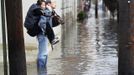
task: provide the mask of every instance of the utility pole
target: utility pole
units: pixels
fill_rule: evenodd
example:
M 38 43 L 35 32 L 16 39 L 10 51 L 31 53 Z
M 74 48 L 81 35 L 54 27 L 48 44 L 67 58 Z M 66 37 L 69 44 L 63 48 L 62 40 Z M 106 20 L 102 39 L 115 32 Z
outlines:
M 98 0 L 95 0 L 95 18 L 98 18 Z
M 1 0 L 1 8 L 2 12 L 1 10 L 2 22 L 2 33 L 3 47 L 3 56 L 4 70 L 4 75 L 8 75 L 8 71 L 7 60 L 7 52 L 6 39 L 6 32 L 5 19 L 5 0 Z
M 8 41 L 8 48 L 9 52 L 8 50 L 9 60 L 9 74 L 12 75 L 27 75 L 26 70 L 26 61 L 25 54 L 24 41 L 23 30 L 22 11 L 22 0 L 5 0 L 6 10 L 7 25 Z
M 133 14 L 134 8 L 134 1 L 130 2 L 127 0 L 119 0 L 119 23 L 118 27 L 119 33 L 119 65 L 118 70 L 119 68 L 119 74 L 117 75 L 134 75 L 134 12 Z

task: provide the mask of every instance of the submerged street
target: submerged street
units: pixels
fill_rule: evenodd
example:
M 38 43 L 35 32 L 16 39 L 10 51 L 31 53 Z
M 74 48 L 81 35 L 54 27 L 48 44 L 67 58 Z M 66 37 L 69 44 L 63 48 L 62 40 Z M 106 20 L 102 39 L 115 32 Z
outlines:
M 0 75 L 134 75 L 134 12 L 134 1 L 128 0 L 32 0 L 28 1 L 24 0 L 17 0 L 13 1 L 9 0 L 0 0 L 0 16 L 1 14 L 0 21 L 0 60 Z M 7 10 L 10 8 L 11 10 Z
M 61 46 L 62 48 L 63 49 L 58 48 L 51 53 L 49 57 L 47 70 L 47 74 L 45 75 L 118 75 L 118 57 L 117 52 L 118 48 L 117 33 L 117 21 L 115 20 L 110 20 L 109 17 L 105 17 L 103 13 L 100 13 L 99 16 L 101 16 L 97 19 L 94 18 L 94 16 L 93 12 L 91 13 L 89 13 L 89 15 L 86 21 L 82 24 L 77 23 L 70 27 L 66 27 L 66 29 L 63 29 L 62 41 Z M 36 75 L 36 68 L 34 69 L 35 68 L 31 65 L 28 65 L 28 75 Z M 58 44 L 56 45 L 60 45 L 60 44 Z M 31 72 L 31 71 L 33 71 L 35 72 Z M 93 10 L 92 8 L 91 11 Z
M 101 16 L 104 14 L 100 14 L 101 17 L 98 18 L 100 19 L 95 19 L 93 13 L 89 13 L 89 17 L 88 18 L 83 24 L 77 23 L 74 25 L 70 27 L 66 27 L 66 29 L 63 29 L 62 40 L 61 44 L 59 42 L 56 46 L 58 46 L 55 50 L 50 53 L 48 63 L 47 70 L 47 74 L 45 75 L 118 75 L 118 57 L 117 52 L 118 48 L 117 33 L 117 21 L 115 20 L 110 20 L 109 18 Z M 28 63 L 27 64 L 27 69 L 28 75 L 37 75 L 37 73 L 36 62 L 30 62 Z M 27 55 L 34 60 L 36 58 L 37 50 L 32 51 L 34 52 L 28 52 Z M 2 69 L 1 72 L 3 73 Z M 60 46 L 60 44 L 61 45 L 61 49 Z
M 54 51 L 50 52 L 48 59 L 47 72 L 48 73 L 42 75 L 118 75 L 118 49 L 117 30 L 117 19 L 113 20 L 109 18 L 109 13 L 103 13 L 102 9 L 99 8 L 99 18 L 97 19 L 95 19 L 94 8 L 93 6 L 88 13 L 87 12 L 88 16 L 86 19 L 83 23 L 79 23 L 75 22 L 71 25 L 66 24 L 62 26 L 61 30 L 62 28 L 61 34 L 62 32 L 60 43 L 56 44 L 54 47 Z M 36 64 L 37 52 L 38 52 L 37 48 L 35 48 L 31 47 L 31 50 L 26 50 L 27 61 L 31 61 L 29 62 L 27 62 L 27 75 L 37 75 L 37 69 Z M 0 71 L 3 75 L 3 70 L 4 69 L 0 68 Z M 1 66 L 3 66 L 2 62 L 0 65 Z

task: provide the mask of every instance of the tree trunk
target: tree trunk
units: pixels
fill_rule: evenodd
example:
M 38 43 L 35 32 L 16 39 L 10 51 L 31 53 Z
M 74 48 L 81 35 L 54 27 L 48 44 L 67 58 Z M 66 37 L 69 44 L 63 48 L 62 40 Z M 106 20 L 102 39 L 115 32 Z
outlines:
M 8 50 L 9 58 L 9 69 L 10 75 L 26 75 L 26 61 L 25 54 L 24 41 L 23 30 L 22 11 L 22 1 L 20 0 L 5 0 L 6 8 L 7 25 L 8 41 L 8 46 L 9 52 Z

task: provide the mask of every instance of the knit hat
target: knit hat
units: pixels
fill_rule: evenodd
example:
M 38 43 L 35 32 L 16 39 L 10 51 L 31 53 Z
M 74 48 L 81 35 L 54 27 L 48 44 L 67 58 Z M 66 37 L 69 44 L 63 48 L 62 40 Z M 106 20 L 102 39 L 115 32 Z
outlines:
M 51 2 L 52 1 L 48 0 L 46 2 L 46 4 L 51 3 Z

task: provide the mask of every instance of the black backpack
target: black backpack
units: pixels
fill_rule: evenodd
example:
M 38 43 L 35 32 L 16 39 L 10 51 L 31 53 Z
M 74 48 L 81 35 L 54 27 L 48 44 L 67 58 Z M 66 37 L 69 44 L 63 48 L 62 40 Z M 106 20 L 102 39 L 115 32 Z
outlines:
M 33 37 L 38 35 L 41 31 L 41 29 L 38 25 L 38 24 L 40 17 L 41 12 L 39 7 L 35 4 L 33 4 L 29 9 L 27 15 L 25 19 L 24 25 L 27 30 L 27 33 L 31 36 Z
M 31 29 L 27 29 L 27 33 L 31 36 L 33 37 L 38 35 L 38 34 L 42 32 L 40 26 L 39 28 L 38 23 L 34 25 Z

